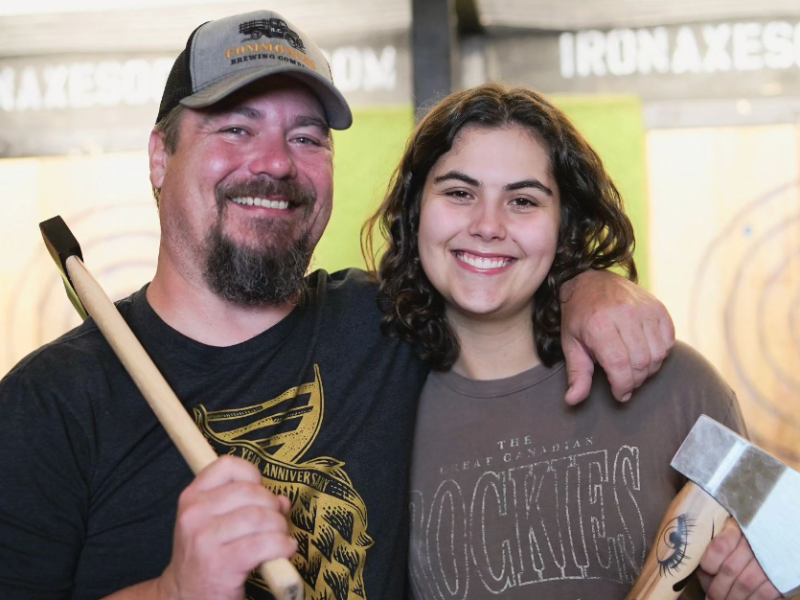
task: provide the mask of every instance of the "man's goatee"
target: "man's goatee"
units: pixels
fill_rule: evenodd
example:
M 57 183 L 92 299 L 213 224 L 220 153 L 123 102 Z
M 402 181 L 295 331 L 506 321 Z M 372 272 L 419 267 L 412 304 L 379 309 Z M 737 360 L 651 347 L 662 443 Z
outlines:
M 273 249 L 261 252 L 248 248 L 242 248 L 221 234 L 218 228 L 214 228 L 208 237 L 208 253 L 206 262 L 205 279 L 211 290 L 219 296 L 236 304 L 253 306 L 262 305 L 276 305 L 298 302 L 305 285 L 305 276 L 313 252 L 307 235 L 300 238 L 288 249 L 278 252 Z

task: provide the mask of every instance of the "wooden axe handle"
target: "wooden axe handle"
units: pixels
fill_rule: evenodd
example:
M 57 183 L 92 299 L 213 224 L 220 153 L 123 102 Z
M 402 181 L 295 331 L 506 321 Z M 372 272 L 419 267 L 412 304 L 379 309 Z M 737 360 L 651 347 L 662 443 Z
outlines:
M 701 558 L 712 538 L 721 531 L 729 516 L 728 512 L 701 488 L 692 482 L 688 482 L 669 506 L 660 526 L 658 535 L 647 557 L 641 572 L 626 600 L 673 600 L 678 598 L 688 583 L 688 579 L 699 565 Z
M 83 304 L 126 369 L 165 429 L 192 470 L 196 474 L 217 459 L 216 453 L 202 434 L 156 366 L 102 288 L 77 256 L 71 256 L 65 261 L 69 276 Z M 279 600 L 302 600 L 304 593 L 303 581 L 288 559 L 277 559 L 261 564 L 259 571 L 268 584 L 273 595 Z

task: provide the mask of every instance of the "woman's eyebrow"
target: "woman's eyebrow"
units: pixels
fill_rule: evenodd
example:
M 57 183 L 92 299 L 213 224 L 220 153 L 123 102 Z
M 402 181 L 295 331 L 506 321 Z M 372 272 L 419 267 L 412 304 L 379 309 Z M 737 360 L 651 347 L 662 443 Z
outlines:
M 540 190 L 548 195 L 552 197 L 553 193 L 551 189 L 536 179 L 527 179 L 505 185 L 503 189 L 507 191 L 514 191 L 527 188 L 534 188 Z
M 439 176 L 434 179 L 434 183 L 440 183 L 440 182 L 453 179 L 461 181 L 475 187 L 482 187 L 482 183 L 467 175 L 462 172 L 454 170 L 443 175 Z

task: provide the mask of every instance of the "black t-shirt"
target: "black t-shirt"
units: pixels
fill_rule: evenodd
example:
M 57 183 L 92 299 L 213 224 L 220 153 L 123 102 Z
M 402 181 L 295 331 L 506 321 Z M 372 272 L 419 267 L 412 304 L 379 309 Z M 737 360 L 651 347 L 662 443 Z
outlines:
M 416 400 L 427 372 L 407 345 L 379 334 L 375 290 L 361 271 L 319 272 L 309 275 L 307 297 L 287 318 L 257 337 L 231 347 L 211 347 L 185 337 L 165 324 L 147 304 L 144 288 L 118 304 L 122 314 L 218 453 L 244 457 L 259 467 L 269 488 L 292 498 L 291 531 L 300 543 L 294 562 L 307 584 L 307 598 L 386 600 L 405 598 L 408 470 Z M 172 533 L 178 496 L 193 476 L 92 320 L 25 358 L 0 384 L 0 598 L 29 599 L 60 598 L 93 599 L 161 574 L 171 555 Z M 253 599 L 270 597 L 261 582 L 251 579 L 246 592 Z

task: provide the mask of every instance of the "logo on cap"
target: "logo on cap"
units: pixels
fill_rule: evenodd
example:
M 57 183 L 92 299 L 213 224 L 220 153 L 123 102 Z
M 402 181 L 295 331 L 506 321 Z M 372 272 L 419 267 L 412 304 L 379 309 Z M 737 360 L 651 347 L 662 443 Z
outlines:
M 275 18 L 268 19 L 260 19 L 248 21 L 239 25 L 239 33 L 249 35 L 251 40 L 257 40 L 264 36 L 271 38 L 278 38 L 285 39 L 291 47 L 299 51 L 304 53 L 306 52 L 304 44 L 302 40 L 297 33 L 288 27 L 285 21 Z

